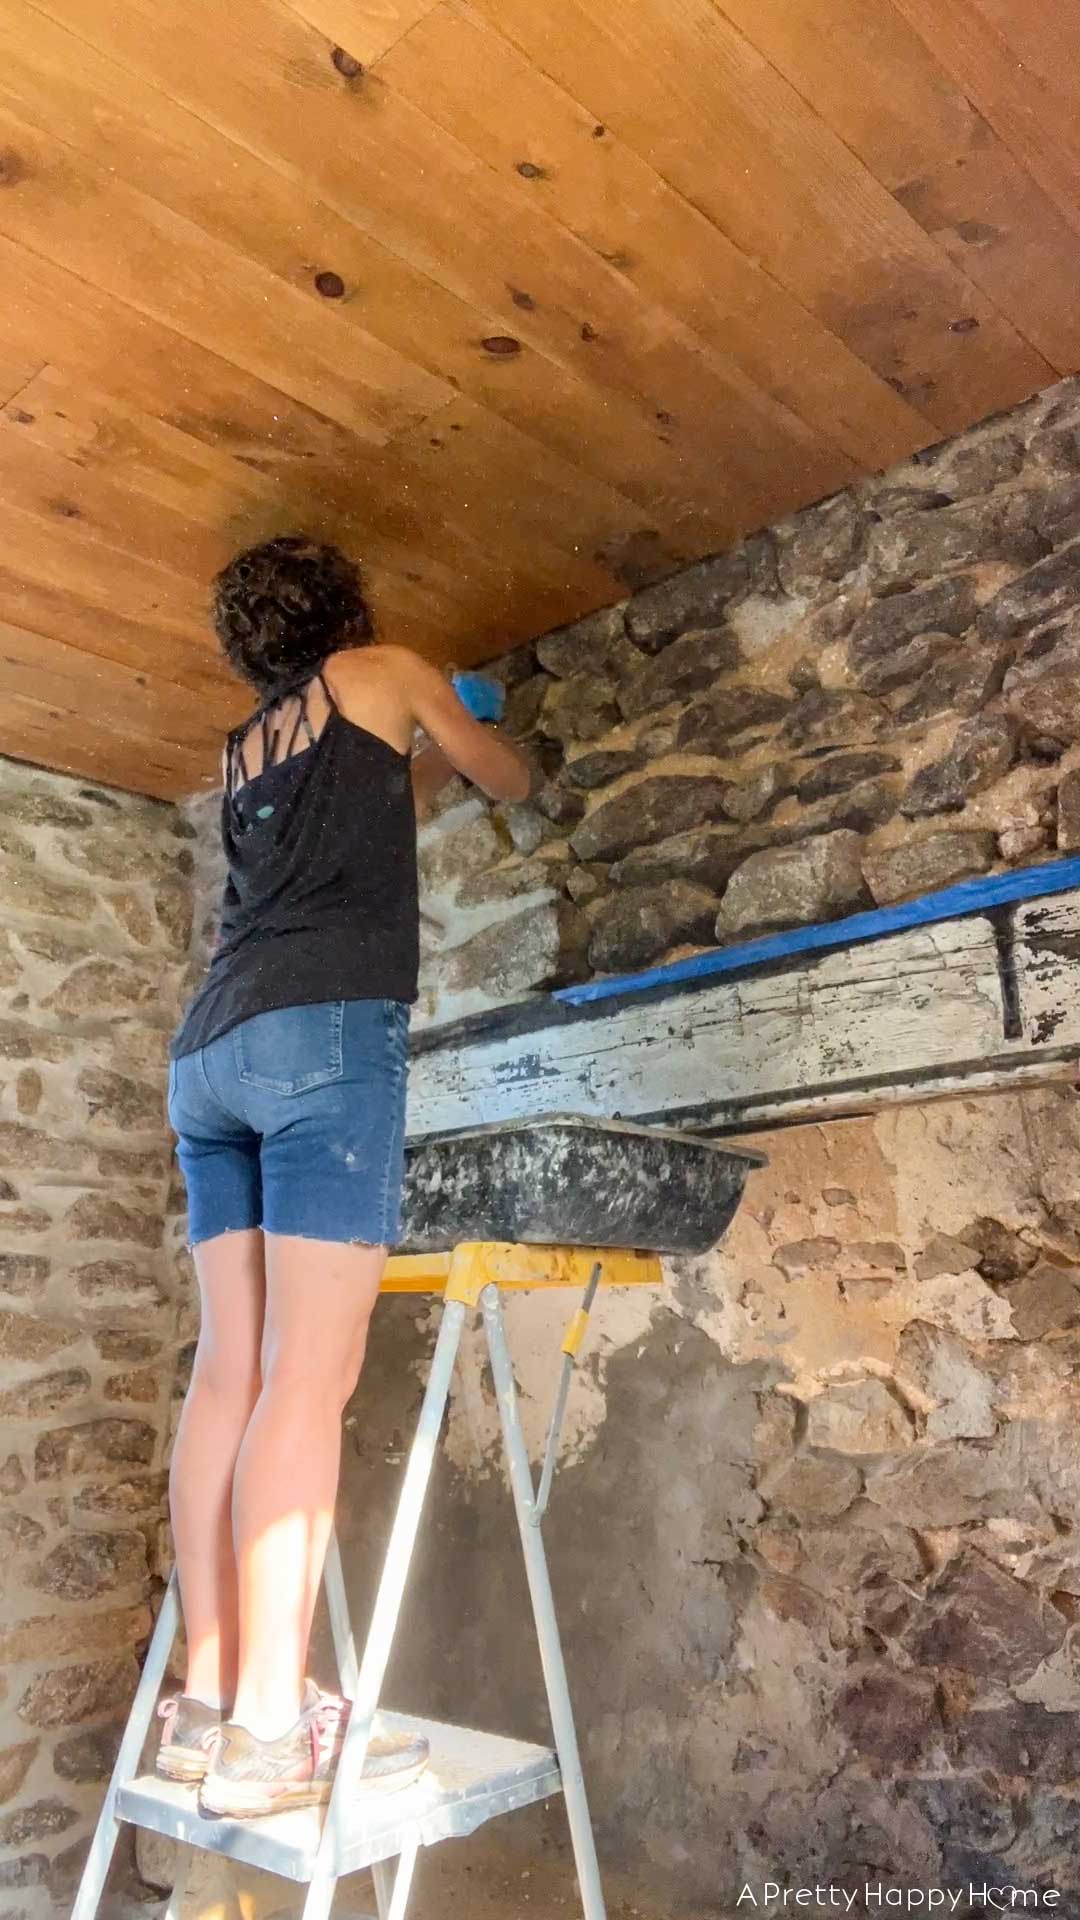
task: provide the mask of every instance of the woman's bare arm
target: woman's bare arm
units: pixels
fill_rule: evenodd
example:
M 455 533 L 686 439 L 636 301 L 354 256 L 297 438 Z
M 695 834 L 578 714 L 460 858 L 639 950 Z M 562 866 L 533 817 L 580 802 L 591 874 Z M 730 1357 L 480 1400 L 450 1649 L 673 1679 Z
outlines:
M 521 801 L 527 798 L 532 782 L 531 764 L 521 749 L 496 729 L 475 720 L 440 672 L 419 656 L 404 648 L 395 650 L 395 665 L 415 720 L 451 770 L 462 774 L 494 800 Z M 432 761 L 430 770 L 433 780 L 438 763 Z M 431 798 L 438 787 L 429 788 Z
M 429 812 L 436 797 L 450 782 L 455 776 L 456 770 L 440 748 L 429 743 L 413 756 L 411 764 L 411 773 L 416 814 L 418 819 L 423 819 Z

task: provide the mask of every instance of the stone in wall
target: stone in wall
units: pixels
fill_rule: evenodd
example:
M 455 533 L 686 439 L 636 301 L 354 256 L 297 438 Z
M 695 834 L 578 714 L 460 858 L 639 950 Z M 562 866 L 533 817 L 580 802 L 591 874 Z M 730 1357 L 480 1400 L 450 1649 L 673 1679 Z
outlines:
M 617 886 L 659 885 L 677 875 L 719 893 L 750 852 L 762 844 L 765 837 L 758 830 L 741 831 L 729 824 L 693 829 L 666 836 L 658 842 L 639 844 L 604 871 Z M 725 794 L 725 811 L 730 801 Z
M 635 674 L 626 681 L 620 692 L 619 703 L 626 719 L 634 719 L 669 706 L 713 685 L 718 677 L 738 666 L 741 658 L 738 642 L 726 626 L 689 630 L 669 644 L 662 654 L 644 662 Z
M 1045 626 L 1053 617 L 1071 612 L 1074 604 L 1076 572 L 1080 559 L 1080 547 L 1067 545 L 1020 574 L 1016 580 L 1000 589 L 980 611 L 978 625 L 980 633 L 992 639 L 1014 640 Z
M 889 725 L 889 711 L 884 705 L 859 692 L 814 685 L 807 689 L 787 717 L 782 732 L 783 744 L 805 753 L 816 753 L 838 748 L 857 747 L 875 741 Z
M 559 742 L 565 747 L 577 742 L 590 741 L 609 732 L 618 723 L 619 711 L 615 697 L 615 686 L 594 671 L 576 673 L 565 679 L 553 681 L 547 690 L 537 717 L 536 727 L 545 737 Z
M 579 675 L 585 661 L 592 672 L 599 672 L 617 686 L 633 675 L 642 664 L 642 654 L 629 638 L 626 627 L 625 602 L 614 607 L 606 608 L 571 625 L 542 637 L 535 648 L 537 663 L 548 673 L 562 680 Z
M 988 871 L 994 862 L 998 845 L 994 834 L 987 831 L 968 830 L 961 832 L 936 832 L 914 841 L 904 841 L 864 857 L 863 864 L 864 877 L 876 904 L 885 905 L 945 888 L 963 879 Z
M 802 515 L 781 532 L 778 559 L 779 580 L 787 593 L 797 596 L 804 592 L 807 581 L 840 581 L 859 564 L 865 546 L 869 529 L 867 517 L 860 509 L 853 492 L 844 492 L 822 502 L 814 512 Z
M 1046 542 L 1033 523 L 1039 495 L 1022 490 L 974 495 L 958 504 L 948 504 L 934 510 L 898 514 L 879 523 L 870 539 L 868 560 L 870 576 L 875 586 L 900 589 L 954 566 L 965 567 L 977 561 L 1006 562 L 1029 567 L 1046 554 Z
M 869 1377 L 827 1388 L 810 1402 L 807 1417 L 807 1440 L 811 1446 L 859 1456 L 892 1452 L 907 1446 L 915 1437 L 910 1412 L 884 1381 Z
M 848 663 L 855 674 L 867 671 L 897 648 L 924 634 L 962 635 L 975 621 L 977 605 L 974 583 L 967 575 L 952 575 L 934 586 L 909 588 L 877 600 L 850 630 L 847 647 Z
M 804 922 L 829 919 L 855 910 L 865 902 L 866 888 L 861 865 L 861 844 L 858 834 L 840 830 L 790 847 L 773 848 L 752 855 L 737 869 L 727 887 L 716 922 L 719 937 L 764 932 Z
M 768 689 L 742 686 L 717 689 L 691 707 L 682 717 L 675 732 L 674 745 L 688 752 L 731 754 L 734 750 L 733 742 L 753 731 L 768 728 L 790 710 L 791 701 Z
M 940 759 L 920 769 L 911 782 L 902 803 L 902 811 L 911 818 L 963 810 L 969 798 L 994 784 L 1012 765 L 1016 750 L 1016 728 L 1007 715 L 994 715 L 967 720 L 958 728 L 948 753 Z
M 960 1553 L 951 1560 L 941 1577 L 930 1587 L 924 1611 L 907 1639 L 907 1651 L 921 1666 L 950 1668 L 974 1677 L 1016 1685 L 1029 1678 L 1039 1665 L 1055 1653 L 1065 1639 L 1068 1624 L 1056 1609 L 1024 1585 L 977 1555 Z
M 746 547 L 724 555 L 713 556 L 635 594 L 626 607 L 626 625 L 631 639 L 646 651 L 656 651 L 687 630 L 715 623 L 748 588 L 750 571 Z
M 604 786 L 641 765 L 641 754 L 636 743 L 632 745 L 609 745 L 598 750 L 585 750 L 568 757 L 565 770 L 566 778 L 575 785 L 589 790 Z
M 597 915 L 588 947 L 588 965 L 599 972 L 611 972 L 644 964 L 677 942 L 707 943 L 716 921 L 717 901 L 716 894 L 686 879 L 673 879 L 652 887 L 622 889 Z
M 605 860 L 723 816 L 726 785 L 711 774 L 660 773 L 633 783 L 592 808 L 569 838 L 572 850 L 581 860 Z
M 900 771 L 901 763 L 892 754 L 877 751 L 831 753 L 816 762 L 796 780 L 794 790 L 799 800 L 806 804 L 839 793 L 847 792 L 857 785 L 876 776 Z
M 1005 680 L 1010 712 L 1030 737 L 1048 736 L 1057 741 L 1070 742 L 1080 739 L 1080 623 L 1074 622 L 1049 632 L 1027 652 Z

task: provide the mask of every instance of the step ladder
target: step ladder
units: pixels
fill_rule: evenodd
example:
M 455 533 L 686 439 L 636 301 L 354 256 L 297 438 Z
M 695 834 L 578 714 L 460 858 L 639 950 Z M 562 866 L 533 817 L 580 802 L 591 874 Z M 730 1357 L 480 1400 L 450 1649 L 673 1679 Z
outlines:
M 444 1253 L 396 1256 L 388 1262 L 381 1291 L 439 1293 L 444 1301 L 439 1332 L 361 1659 L 357 1659 L 337 1539 L 332 1536 L 323 1577 L 342 1692 L 353 1704 L 328 1805 L 245 1821 L 200 1817 L 195 1790 L 138 1770 L 181 1615 L 175 1571 L 166 1590 L 73 1909 L 72 1920 L 95 1920 L 122 1823 L 142 1826 L 186 1843 L 165 1920 L 179 1920 L 193 1847 L 208 1850 L 308 1885 L 302 1920 L 328 1920 L 339 1878 L 365 1868 L 372 1869 L 379 1920 L 404 1920 L 419 1848 L 470 1833 L 495 1816 L 561 1792 L 565 1799 L 584 1920 L 604 1920 L 604 1902 L 542 1535 L 571 1374 L 598 1286 L 659 1285 L 662 1273 L 657 1255 L 623 1250 L 473 1242 Z M 392 1648 L 463 1329 L 478 1306 L 482 1313 L 553 1733 L 552 1749 L 467 1728 L 380 1712 L 381 1724 L 421 1729 L 430 1741 L 430 1766 L 413 1786 L 381 1797 L 355 1793 Z M 539 1481 L 535 1485 L 522 1427 L 501 1301 L 504 1290 L 582 1288 L 583 1297 L 568 1326 Z

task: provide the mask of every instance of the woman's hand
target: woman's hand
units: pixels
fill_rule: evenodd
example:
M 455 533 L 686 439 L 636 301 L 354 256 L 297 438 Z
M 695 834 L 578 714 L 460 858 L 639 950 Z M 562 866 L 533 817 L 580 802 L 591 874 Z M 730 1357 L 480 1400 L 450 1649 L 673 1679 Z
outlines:
M 440 672 L 408 648 L 386 649 L 395 655 L 394 668 L 409 701 L 416 724 L 422 728 L 432 745 L 416 758 L 421 761 L 435 748 L 451 771 L 437 780 L 435 760 L 422 775 L 422 788 L 428 803 L 455 770 L 483 790 L 493 800 L 521 802 L 527 798 L 532 786 L 532 769 L 523 751 L 494 727 L 476 721 Z M 414 770 L 414 791 L 420 796 Z

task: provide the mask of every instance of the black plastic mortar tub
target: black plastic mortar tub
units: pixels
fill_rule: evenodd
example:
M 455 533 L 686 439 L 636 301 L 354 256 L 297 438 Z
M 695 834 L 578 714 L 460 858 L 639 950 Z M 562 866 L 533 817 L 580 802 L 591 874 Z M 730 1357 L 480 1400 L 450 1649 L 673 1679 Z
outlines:
M 764 1156 L 676 1132 L 559 1114 L 418 1141 L 407 1150 L 402 1252 L 442 1251 L 469 1240 L 633 1248 L 671 1254 L 700 1254 L 715 1246 L 735 1217 L 749 1174 L 765 1163 Z

